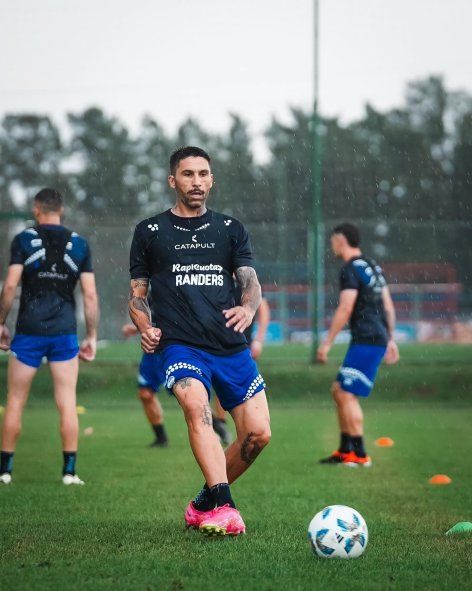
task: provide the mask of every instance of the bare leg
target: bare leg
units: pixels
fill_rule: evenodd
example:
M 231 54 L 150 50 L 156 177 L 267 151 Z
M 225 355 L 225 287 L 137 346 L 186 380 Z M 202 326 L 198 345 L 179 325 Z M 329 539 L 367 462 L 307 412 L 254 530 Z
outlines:
M 215 417 L 221 420 L 226 420 L 226 412 L 221 405 L 221 404 L 217 396 L 215 396 L 214 409 Z
M 60 414 L 60 429 L 62 441 L 62 447 L 64 451 L 75 452 L 78 447 L 78 440 L 79 426 L 76 405 L 76 391 L 79 361 L 77 357 L 67 361 L 53 362 L 49 363 L 54 385 L 54 391 L 56 404 Z
M 226 465 L 224 453 L 218 438 L 212 429 L 212 415 L 207 392 L 204 386 L 199 380 L 192 378 L 183 378 L 175 383 L 173 390 L 178 401 L 183 410 L 187 424 L 191 448 L 203 474 L 208 487 L 221 483 L 227 483 Z
M 236 480 L 239 476 L 245 472 L 254 461 L 262 450 L 269 443 L 271 436 L 269 411 L 265 391 L 261 391 L 247 401 L 233 409 L 231 413 L 235 423 L 237 432 L 237 439 L 227 448 L 225 453 L 226 457 L 228 480 L 230 484 Z
M 151 425 L 161 425 L 163 422 L 163 410 L 161 405 L 156 395 L 154 395 L 153 391 L 148 388 L 141 387 L 138 391 L 138 396 L 142 402 L 144 411 L 148 420 Z
M 27 401 L 32 381 L 37 369 L 29 366 L 21 362 L 12 355 L 9 360 L 8 373 L 8 388 L 7 403 L 3 422 L 2 443 L 2 451 L 14 452 L 17 439 L 21 431 L 21 420 L 23 409 Z
M 353 436 L 363 436 L 363 412 L 357 396 L 343 390 L 338 382 L 334 382 L 332 389 L 332 394 L 337 408 L 338 420 L 341 432 Z

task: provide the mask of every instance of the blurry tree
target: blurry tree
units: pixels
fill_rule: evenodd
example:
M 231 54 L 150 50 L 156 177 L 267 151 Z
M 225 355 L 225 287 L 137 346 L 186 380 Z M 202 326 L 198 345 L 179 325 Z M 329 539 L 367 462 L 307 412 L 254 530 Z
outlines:
M 109 222 L 133 218 L 141 208 L 138 199 L 138 169 L 135 162 L 134 145 L 127 130 L 116 118 L 107 116 L 98 108 L 90 108 L 80 114 L 69 114 L 68 119 L 72 129 L 72 137 L 69 148 L 69 155 L 71 168 L 70 179 L 76 201 L 77 212 L 92 221 L 96 218 L 105 219 Z
M 22 114 L 4 116 L 0 130 L 0 206 L 2 212 L 8 211 L 14 208 L 25 209 L 27 197 L 31 197 L 34 192 L 45 186 L 52 186 L 64 191 L 66 184 L 66 180 L 61 172 L 61 161 L 63 157 L 63 147 L 58 130 L 52 121 L 45 116 Z

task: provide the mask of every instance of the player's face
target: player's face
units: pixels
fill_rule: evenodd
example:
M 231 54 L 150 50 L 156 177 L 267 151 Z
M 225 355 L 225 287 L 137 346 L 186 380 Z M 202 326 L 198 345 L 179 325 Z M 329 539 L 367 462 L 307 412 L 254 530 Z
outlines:
M 344 244 L 343 236 L 339 234 L 333 234 L 330 238 L 331 248 L 333 253 L 336 257 L 340 257 L 341 255 L 342 248 Z
M 180 161 L 174 175 L 170 175 L 168 180 L 171 187 L 176 190 L 179 200 L 186 206 L 192 209 L 197 209 L 204 206 L 213 183 L 213 176 L 211 172 L 209 164 L 205 158 L 201 157 L 189 157 Z

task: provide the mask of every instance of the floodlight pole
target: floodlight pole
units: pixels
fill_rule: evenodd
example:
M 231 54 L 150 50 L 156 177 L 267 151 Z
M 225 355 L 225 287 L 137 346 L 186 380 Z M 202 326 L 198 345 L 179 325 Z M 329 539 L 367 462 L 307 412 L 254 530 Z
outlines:
M 312 164 L 312 183 L 313 187 L 312 204 L 311 250 L 312 306 L 312 346 L 310 360 L 311 364 L 316 362 L 316 354 L 324 326 L 324 231 L 322 201 L 322 140 L 320 132 L 320 125 L 321 121 L 318 110 L 319 106 L 319 0 L 314 0 L 314 96 L 312 120 L 313 147 Z

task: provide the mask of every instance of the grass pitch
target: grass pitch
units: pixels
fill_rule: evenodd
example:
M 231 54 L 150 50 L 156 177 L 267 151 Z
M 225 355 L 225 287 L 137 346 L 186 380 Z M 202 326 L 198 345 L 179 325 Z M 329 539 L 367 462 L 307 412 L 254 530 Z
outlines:
M 210 590 L 406 589 L 469 589 L 472 536 L 445 537 L 445 531 L 458 521 L 472 520 L 470 457 L 472 453 L 470 430 L 472 409 L 470 347 L 404 346 L 401 365 L 382 369 L 373 397 L 365 402 L 366 438 L 375 465 L 369 470 L 318 466 L 315 461 L 337 445 L 336 423 L 328 391 L 344 349 L 336 349 L 328 367 L 307 367 L 307 349 L 297 346 L 268 349 L 261 367 L 270 389 L 273 441 L 252 468 L 233 487 L 233 494 L 247 523 L 247 535 L 237 539 L 207 540 L 196 532 L 183 530 L 182 512 L 188 500 L 203 483 L 188 446 L 183 420 L 175 401 L 162 394 L 170 443 L 168 450 L 146 448 L 152 437 L 135 395 L 136 343 L 105 348 L 94 365 L 82 365 L 78 400 L 88 411 L 80 416 L 81 430 L 93 426 L 93 435 L 81 437 L 78 470 L 87 486 L 67 489 L 60 482 L 61 456 L 56 414 L 50 392 L 50 380 L 44 368 L 38 376 L 24 418 L 23 435 L 17 448 L 13 485 L 0 488 L 1 588 L 10 590 L 43 589 Z M 314 558 L 307 542 L 307 523 L 326 504 L 348 504 L 360 511 L 368 523 L 370 538 L 365 556 L 355 561 L 331 561 Z M 428 484 L 429 476 L 442 472 L 453 478 L 450 486 L 434 487 Z M 395 439 L 394 448 L 375 448 L 373 441 L 384 434 Z M 0 360 L 1 405 L 4 401 L 5 360 Z

